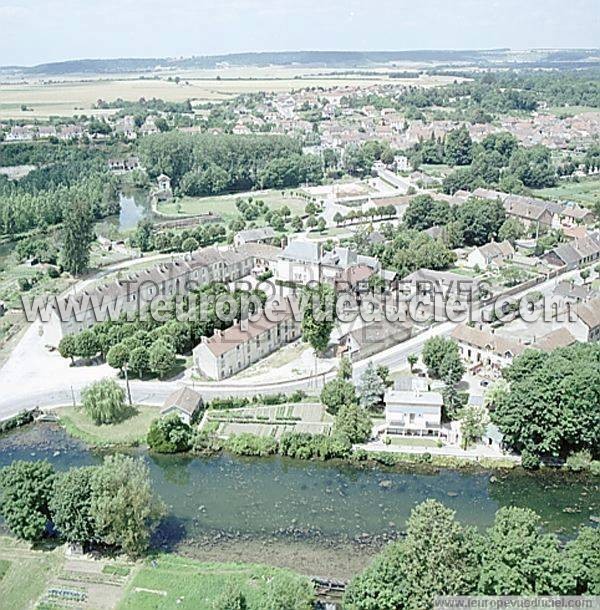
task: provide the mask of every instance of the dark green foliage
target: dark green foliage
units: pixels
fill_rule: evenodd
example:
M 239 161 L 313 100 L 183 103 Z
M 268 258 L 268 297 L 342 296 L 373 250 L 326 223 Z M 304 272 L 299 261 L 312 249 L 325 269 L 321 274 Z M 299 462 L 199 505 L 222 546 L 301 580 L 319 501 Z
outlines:
M 594 458 L 598 458 L 600 445 L 600 346 L 596 344 L 577 344 L 570 347 L 557 349 L 550 353 L 528 351 L 516 358 L 513 364 L 504 371 L 504 376 L 511 382 L 510 391 L 499 398 L 491 419 L 502 431 L 505 443 L 514 450 L 538 457 L 552 456 L 565 458 L 574 451 L 589 450 Z
M 321 401 L 329 413 L 336 414 L 343 405 L 356 404 L 357 400 L 355 389 L 353 383 L 337 377 L 326 383 L 322 389 L 320 397 Z
M 11 465 L 0 470 L 0 512 L 7 525 L 16 536 L 25 540 L 38 540 L 45 534 L 50 515 L 49 504 L 53 494 L 55 475 L 54 468 L 46 461 L 31 462 L 15 461 Z
M 82 468 L 73 468 L 68 471 L 57 476 L 52 497 L 49 506 L 53 524 L 63 538 L 69 542 L 82 544 L 94 541 L 96 536 L 95 525 L 91 511 L 92 493 L 91 482 L 95 467 L 84 467 Z
M 147 442 L 150 449 L 159 453 L 175 453 L 188 451 L 190 447 L 192 430 L 189 425 L 182 421 L 178 415 L 176 413 L 154 420 L 151 425 L 147 437 Z
M 234 454 L 248 456 L 265 456 L 273 454 L 277 452 L 277 441 L 273 438 L 268 436 L 264 437 L 254 435 L 246 433 L 231 436 L 225 443 L 225 448 Z

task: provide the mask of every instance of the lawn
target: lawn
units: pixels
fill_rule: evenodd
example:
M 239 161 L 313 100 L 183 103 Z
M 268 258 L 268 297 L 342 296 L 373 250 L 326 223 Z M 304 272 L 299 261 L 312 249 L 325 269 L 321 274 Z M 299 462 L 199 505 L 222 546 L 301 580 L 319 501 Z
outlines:
M 0 607 L 12 610 L 24 610 L 31 607 L 43 592 L 50 580 L 57 575 L 64 561 L 64 550 L 60 548 L 47 552 L 29 550 L 28 545 L 3 536 L 0 540 L 0 570 L 5 568 L 6 572 L 0 580 Z
M 204 197 L 200 198 L 188 197 L 158 204 L 158 212 L 169 215 L 182 215 L 187 216 L 203 214 L 209 212 L 220 215 L 226 222 L 239 215 L 235 202 L 240 198 L 244 199 L 251 197 L 255 200 L 263 200 L 272 209 L 277 209 L 287 205 L 293 214 L 303 214 L 306 201 L 300 198 L 290 196 L 288 192 L 282 196 L 282 191 L 274 190 L 265 190 L 213 197 Z
M 398 437 L 394 437 L 390 436 L 391 442 L 392 445 L 399 446 L 424 447 L 437 447 L 437 441 L 429 438 L 416 438 Z
M 153 561 L 148 561 L 142 569 L 138 572 L 130 583 L 117 610 L 212 610 L 215 601 L 230 582 L 236 583 L 246 596 L 249 606 L 253 607 L 259 596 L 261 588 L 267 580 L 277 573 L 283 573 L 280 569 L 252 564 L 236 564 L 202 563 L 181 557 L 164 555 Z
M 598 177 L 582 179 L 578 182 L 565 182 L 555 187 L 535 190 L 534 195 L 546 198 L 560 200 L 571 200 L 576 202 L 583 206 L 589 207 L 593 207 L 595 203 L 600 202 L 600 179 Z
M 142 405 L 136 407 L 136 414 L 121 423 L 110 425 L 95 425 L 81 409 L 72 407 L 65 407 L 56 411 L 61 423 L 69 434 L 93 445 L 103 445 L 116 444 L 129 445 L 144 442 L 151 422 L 159 416 L 159 407 Z

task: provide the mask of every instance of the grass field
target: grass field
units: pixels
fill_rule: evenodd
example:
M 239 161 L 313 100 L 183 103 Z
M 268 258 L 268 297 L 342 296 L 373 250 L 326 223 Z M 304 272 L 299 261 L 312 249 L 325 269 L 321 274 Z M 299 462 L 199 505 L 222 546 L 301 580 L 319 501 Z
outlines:
M 432 439 L 426 438 L 416 438 L 396 437 L 390 436 L 391 444 L 397 446 L 402 446 L 433 447 L 437 447 L 437 441 Z
M 277 209 L 287 205 L 293 214 L 302 214 L 307 202 L 302 199 L 286 194 L 282 196 L 281 191 L 267 190 L 212 197 L 195 198 L 187 197 L 174 201 L 158 203 L 158 212 L 172 216 L 181 215 L 187 216 L 204 214 L 210 212 L 221 215 L 227 221 L 239 215 L 235 204 L 236 200 L 251 197 L 255 200 L 263 200 L 272 209 Z
M 271 577 L 284 571 L 274 568 L 250 564 L 224 564 L 202 563 L 180 557 L 164 555 L 154 561 L 150 561 L 138 572 L 130 583 L 117 610 L 212 610 L 216 600 L 229 583 L 235 583 L 245 594 L 249 607 L 253 607 L 260 595 L 261 589 Z
M 593 207 L 596 203 L 600 201 L 600 177 L 583 179 L 578 182 L 565 182 L 555 187 L 536 190 L 533 194 L 546 198 L 574 201 L 585 207 Z
M 159 416 L 159 407 L 141 405 L 136 408 L 136 414 L 121 423 L 110 425 L 96 426 L 81 409 L 70 407 L 61 408 L 57 413 L 61 423 L 69 434 L 86 442 L 95 445 L 121 444 L 127 445 L 144 442 L 151 422 Z
M 12 610 L 22 610 L 33 608 L 33 605 L 43 592 L 50 580 L 56 576 L 64 561 L 64 552 L 62 548 L 45 552 L 29 550 L 28 545 L 7 537 L 1 537 L 0 542 L 0 560 L 2 566 L 6 567 L 6 572 L 0 580 L 0 607 Z
M 91 113 L 92 107 L 99 99 L 110 101 L 120 98 L 133 102 L 142 97 L 149 99 L 154 97 L 169 101 L 184 101 L 188 99 L 205 102 L 223 100 L 239 94 L 263 91 L 281 93 L 304 87 L 367 86 L 390 81 L 385 74 L 369 76 L 343 75 L 323 76 L 318 74 L 319 70 L 303 68 L 249 68 L 178 72 L 181 81 L 177 84 L 162 73 L 158 78 L 140 78 L 136 75 L 93 77 L 78 80 L 65 78 L 58 82 L 44 82 L 33 80 L 25 83 L 5 84 L 0 86 L 0 119 L 30 119 Z M 432 86 L 450 82 L 452 78 L 443 76 L 428 76 L 417 81 L 420 86 Z M 393 85 L 415 84 L 414 79 L 394 79 Z M 96 115 L 109 114 L 116 111 L 93 111 Z M 22 104 L 31 110 L 21 111 Z

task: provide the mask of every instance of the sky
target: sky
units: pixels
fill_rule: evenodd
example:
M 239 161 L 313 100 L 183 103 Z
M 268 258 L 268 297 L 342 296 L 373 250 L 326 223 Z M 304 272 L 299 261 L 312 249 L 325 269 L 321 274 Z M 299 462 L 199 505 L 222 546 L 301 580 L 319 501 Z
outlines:
M 0 65 L 27 65 L 72 59 L 120 57 L 173 57 L 255 51 L 313 50 L 400 50 L 423 49 L 539 48 L 600 47 L 600 0 L 339 0 L 0 0 Z

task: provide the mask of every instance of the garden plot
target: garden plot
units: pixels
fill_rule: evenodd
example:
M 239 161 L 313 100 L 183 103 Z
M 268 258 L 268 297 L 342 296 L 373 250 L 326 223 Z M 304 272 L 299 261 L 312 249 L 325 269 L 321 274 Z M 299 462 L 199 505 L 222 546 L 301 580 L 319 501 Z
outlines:
M 313 434 L 329 434 L 333 423 L 333 417 L 329 415 L 321 404 L 315 403 L 296 403 L 271 406 L 246 407 L 238 409 L 216 410 L 207 412 L 200 426 L 203 428 L 209 424 L 213 427 L 217 424 L 216 435 L 225 438 L 234 435 L 246 433 L 262 436 L 271 436 L 278 439 L 284 432 L 301 432 Z

